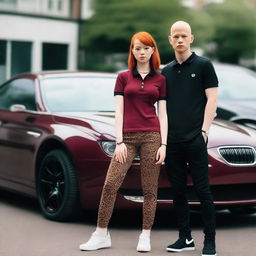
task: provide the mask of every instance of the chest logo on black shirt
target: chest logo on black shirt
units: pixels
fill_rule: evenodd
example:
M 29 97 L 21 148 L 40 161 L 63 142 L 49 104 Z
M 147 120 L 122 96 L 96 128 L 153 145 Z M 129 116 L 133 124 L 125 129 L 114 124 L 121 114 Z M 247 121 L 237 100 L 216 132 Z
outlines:
M 191 76 L 193 78 L 197 75 L 194 73 L 192 73 Z

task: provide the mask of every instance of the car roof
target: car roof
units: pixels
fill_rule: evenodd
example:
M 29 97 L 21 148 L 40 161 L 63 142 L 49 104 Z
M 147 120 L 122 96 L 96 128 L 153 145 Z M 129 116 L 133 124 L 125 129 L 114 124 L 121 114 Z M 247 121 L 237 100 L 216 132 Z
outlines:
M 20 78 L 41 79 L 56 78 L 75 77 L 79 77 L 83 76 L 90 77 L 97 77 L 112 78 L 116 78 L 117 74 L 113 73 L 102 72 L 90 71 L 72 71 L 62 70 L 60 71 L 47 71 L 31 73 L 25 73 L 19 74 L 11 78 L 10 80 L 12 80 Z
M 250 70 L 249 69 L 242 66 L 237 65 L 233 64 L 221 63 L 217 62 L 213 62 L 214 67 L 221 69 L 226 69 L 233 70 L 237 69 L 242 70 L 242 69 L 246 70 Z
M 222 63 L 218 63 L 214 62 L 213 64 L 215 68 L 217 73 L 220 72 L 230 72 L 239 74 L 241 72 L 246 73 L 251 76 L 256 77 L 256 72 L 248 68 L 242 66 L 230 64 Z

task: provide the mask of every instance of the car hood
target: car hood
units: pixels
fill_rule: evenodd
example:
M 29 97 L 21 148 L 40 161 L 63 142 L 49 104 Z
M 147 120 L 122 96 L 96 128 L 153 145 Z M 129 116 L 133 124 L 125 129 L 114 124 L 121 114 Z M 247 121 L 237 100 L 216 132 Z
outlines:
M 114 130 L 115 121 L 114 116 L 115 118 L 115 113 L 113 112 L 61 112 L 63 113 L 54 114 L 54 120 L 59 123 L 76 126 L 79 129 L 85 132 L 89 130 L 94 132 L 94 135 L 99 136 L 104 136 L 111 140 L 115 140 L 115 128 Z
M 114 112 L 80 112 L 78 113 L 62 113 L 54 116 L 55 122 L 63 123 L 76 126 L 81 130 L 86 131 L 87 128 L 93 131 L 95 135 L 102 138 L 102 135 L 106 139 L 115 140 L 115 125 Z M 247 145 L 256 146 L 256 132 L 251 129 L 244 126 L 240 125 L 227 121 L 215 119 L 211 127 L 210 131 L 208 147 L 214 147 L 224 145 Z
M 256 101 L 254 100 L 219 100 L 218 108 L 219 107 L 228 110 L 232 112 L 237 116 L 242 117 L 240 118 L 256 119 Z
M 245 145 L 256 146 L 256 132 L 252 129 L 249 128 L 242 125 L 236 124 L 232 122 L 222 120 L 218 119 L 215 119 L 210 129 L 209 138 L 208 148 L 227 145 Z

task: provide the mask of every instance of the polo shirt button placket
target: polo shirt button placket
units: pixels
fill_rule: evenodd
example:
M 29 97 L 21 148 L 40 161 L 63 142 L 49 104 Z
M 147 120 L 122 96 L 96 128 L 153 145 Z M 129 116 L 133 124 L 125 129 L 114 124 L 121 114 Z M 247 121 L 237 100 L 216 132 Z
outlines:
M 141 88 L 144 89 L 144 81 L 142 81 L 141 84 Z

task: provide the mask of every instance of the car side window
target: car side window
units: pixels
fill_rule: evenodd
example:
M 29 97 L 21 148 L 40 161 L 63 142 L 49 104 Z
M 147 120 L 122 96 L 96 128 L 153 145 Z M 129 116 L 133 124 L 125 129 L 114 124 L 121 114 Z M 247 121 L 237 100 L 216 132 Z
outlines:
M 19 79 L 13 80 L 10 82 L 5 84 L 1 87 L 0 88 L 0 109 L 4 109 L 9 110 L 12 105 L 17 104 L 21 104 L 25 106 L 27 110 L 36 110 L 35 93 L 35 85 L 33 81 L 33 80 L 25 78 L 21 78 Z

